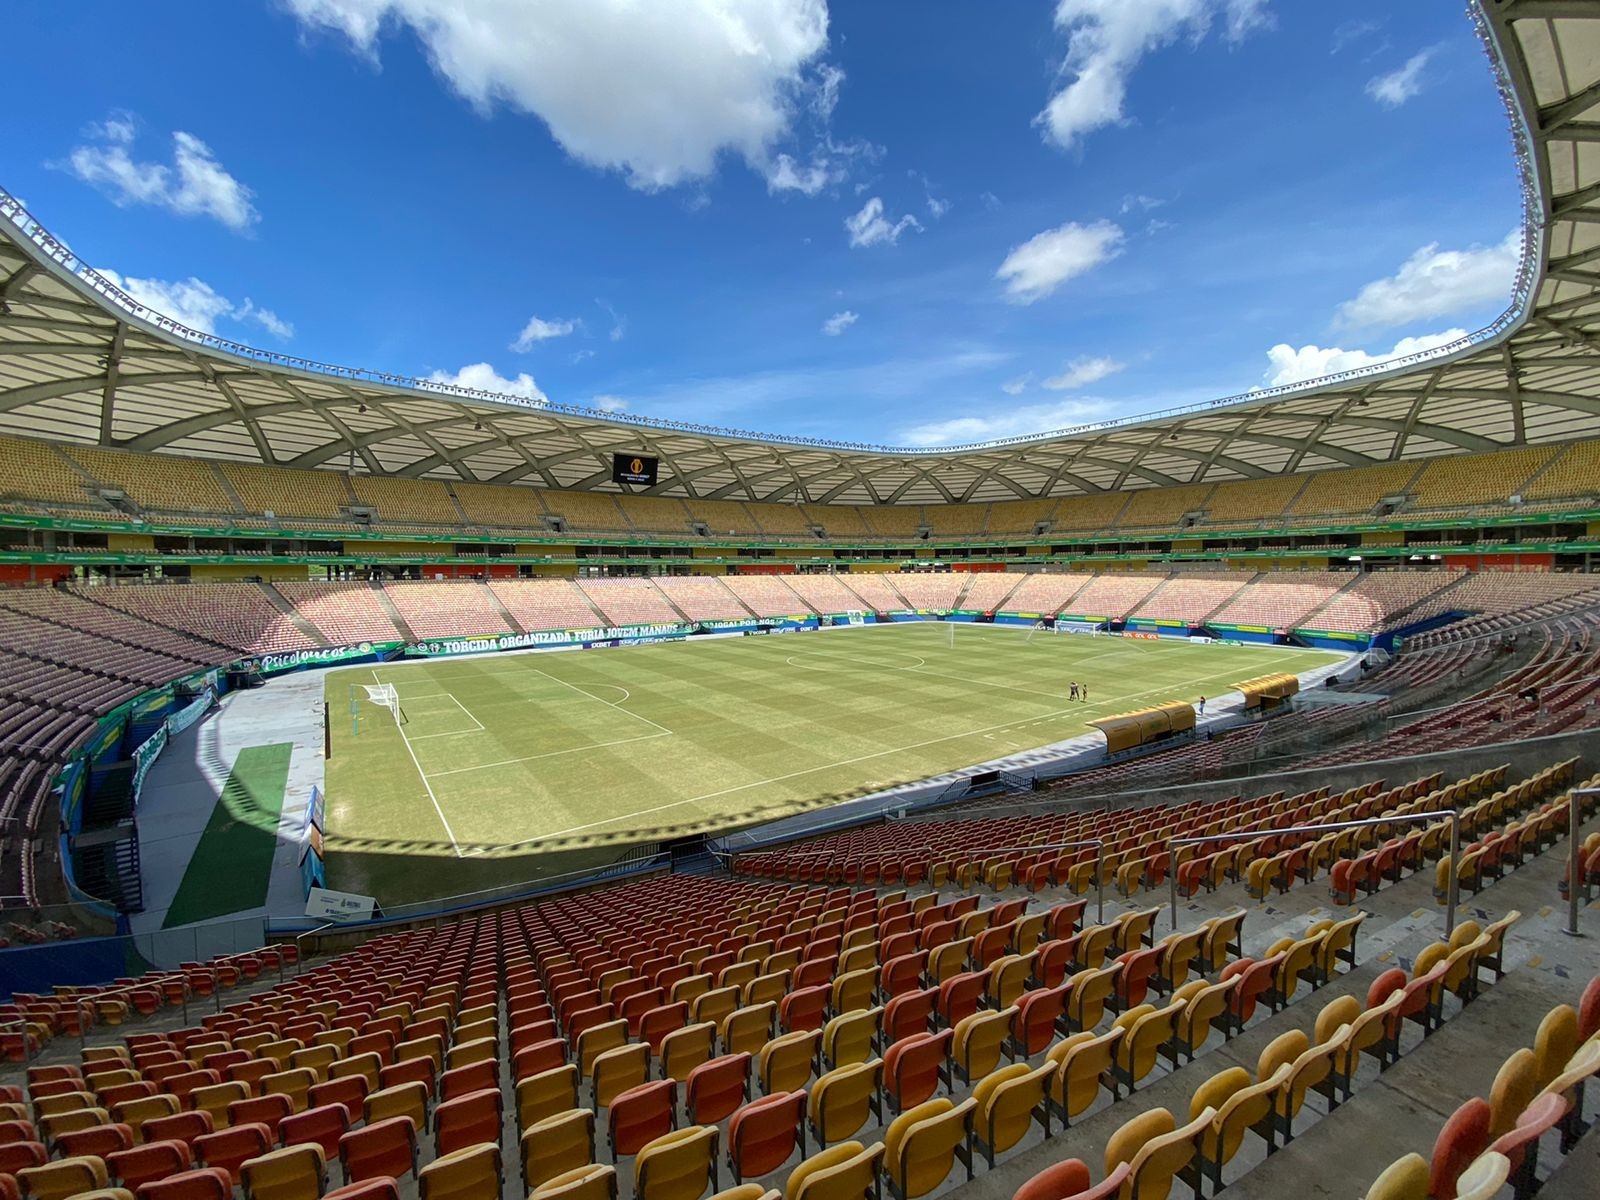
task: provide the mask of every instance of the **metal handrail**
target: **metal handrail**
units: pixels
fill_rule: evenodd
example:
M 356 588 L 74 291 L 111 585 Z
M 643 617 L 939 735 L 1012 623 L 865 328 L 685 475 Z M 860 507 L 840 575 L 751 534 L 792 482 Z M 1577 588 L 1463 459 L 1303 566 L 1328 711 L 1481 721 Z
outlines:
M 1584 936 L 1579 927 L 1580 897 L 1582 889 L 1582 849 L 1580 835 L 1582 799 L 1591 796 L 1600 796 L 1600 787 L 1582 787 L 1572 789 L 1569 794 L 1568 830 L 1569 846 L 1568 901 L 1568 920 L 1563 932 L 1574 937 Z
M 78 1009 L 78 1040 L 81 1049 L 85 1043 L 87 1023 L 84 1019 L 85 1010 L 91 1011 L 98 1001 L 149 988 L 161 988 L 175 980 L 182 981 L 184 986 L 180 994 L 180 1004 L 185 1025 L 189 1019 L 189 971 L 180 970 L 161 974 L 156 978 L 110 988 L 99 989 L 88 995 L 53 996 L 54 1001 L 71 1000 Z M 215 985 L 214 969 L 217 964 L 240 958 L 256 955 L 272 947 L 265 944 L 255 949 L 214 956 L 196 969 L 212 972 Z M 0 1023 L 0 1032 L 20 1027 L 22 1031 L 24 1064 L 32 1061 L 27 1034 L 28 1019 Z M 214 1011 L 221 1013 L 221 990 L 213 986 Z M 278 959 L 278 980 L 281 985 L 284 980 L 283 957 L 280 952 Z M 297 943 L 297 974 L 303 965 L 304 958 Z
M 1450 868 L 1448 882 L 1445 936 L 1447 940 L 1454 931 L 1456 906 L 1458 902 L 1459 811 L 1450 809 L 1320 824 L 1312 824 L 1280 828 L 1168 839 L 1170 903 L 1172 927 L 1175 931 L 1179 925 L 1176 851 L 1181 846 L 1223 841 L 1227 842 L 1260 840 L 1264 838 L 1299 833 L 1325 834 L 1346 829 L 1446 820 L 1450 821 Z

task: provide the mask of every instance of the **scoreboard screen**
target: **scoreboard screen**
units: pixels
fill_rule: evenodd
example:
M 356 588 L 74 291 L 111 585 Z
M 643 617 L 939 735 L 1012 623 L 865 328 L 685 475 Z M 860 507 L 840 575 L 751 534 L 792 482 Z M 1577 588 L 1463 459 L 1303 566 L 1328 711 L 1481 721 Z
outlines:
M 648 486 L 652 486 L 657 483 L 658 467 L 658 458 L 634 454 L 613 454 L 612 475 L 612 482 Z

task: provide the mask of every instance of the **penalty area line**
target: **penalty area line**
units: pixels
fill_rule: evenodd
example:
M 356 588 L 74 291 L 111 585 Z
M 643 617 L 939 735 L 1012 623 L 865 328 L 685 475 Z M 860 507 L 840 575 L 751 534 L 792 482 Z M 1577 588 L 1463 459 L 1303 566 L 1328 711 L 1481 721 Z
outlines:
M 406 731 L 396 716 L 396 725 L 407 751 L 440 821 L 451 842 L 457 857 L 461 857 L 463 853 L 439 802 L 427 775 L 421 767 Z M 375 667 L 372 671 L 376 684 L 383 684 Z

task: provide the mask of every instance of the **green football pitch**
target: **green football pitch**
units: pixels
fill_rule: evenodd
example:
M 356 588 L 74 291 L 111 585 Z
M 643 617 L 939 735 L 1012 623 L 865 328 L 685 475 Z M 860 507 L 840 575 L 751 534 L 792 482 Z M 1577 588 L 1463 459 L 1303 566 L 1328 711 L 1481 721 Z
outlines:
M 332 753 L 327 765 L 329 886 L 378 896 L 386 903 L 469 891 L 614 860 L 630 845 L 766 821 L 1083 734 L 1092 719 L 1167 700 L 1220 694 L 1236 681 L 1278 671 L 1298 672 L 1329 663 L 1331 655 L 1314 650 L 1039 634 L 1018 627 L 911 623 L 800 635 L 692 640 L 601 651 L 494 655 L 331 671 L 326 686 Z M 398 694 L 400 715 L 371 699 L 369 688 L 388 683 Z M 1067 699 L 1071 679 L 1088 684 L 1088 702 Z

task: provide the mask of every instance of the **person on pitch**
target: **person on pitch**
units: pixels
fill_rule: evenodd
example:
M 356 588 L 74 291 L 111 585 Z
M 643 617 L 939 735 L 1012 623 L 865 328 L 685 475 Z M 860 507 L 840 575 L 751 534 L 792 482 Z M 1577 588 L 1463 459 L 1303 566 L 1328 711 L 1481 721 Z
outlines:
M 1075 681 L 1071 681 L 1069 685 L 1069 701 L 1076 701 L 1078 698 L 1079 684 Z

